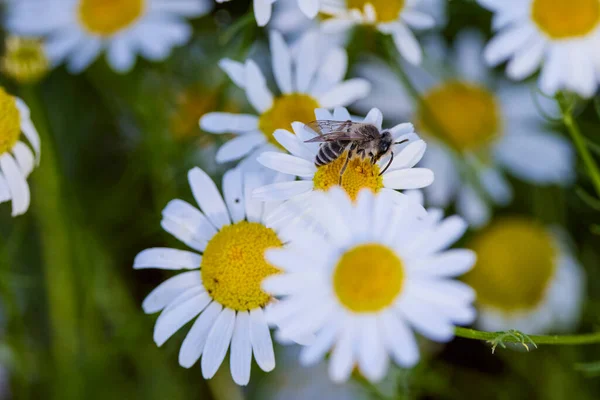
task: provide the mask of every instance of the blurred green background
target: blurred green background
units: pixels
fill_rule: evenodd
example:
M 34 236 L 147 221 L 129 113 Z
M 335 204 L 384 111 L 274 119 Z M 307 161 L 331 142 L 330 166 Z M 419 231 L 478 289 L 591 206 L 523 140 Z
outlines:
M 140 250 L 155 246 L 181 247 L 178 242 L 160 229 L 160 211 L 172 197 L 191 200 L 185 172 L 197 164 L 218 179 L 228 167 L 214 165 L 214 150 L 225 137 L 203 134 L 196 123 L 203 113 L 214 110 L 244 110 L 248 107 L 241 93 L 217 67 L 218 60 L 227 56 L 241 61 L 258 43 L 266 47 L 265 31 L 256 27 L 247 0 L 217 6 L 213 14 L 194 21 L 195 34 L 190 44 L 176 50 L 167 62 L 153 64 L 139 59 L 134 72 L 117 76 L 102 60 L 82 74 L 74 77 L 59 67 L 37 85 L 17 85 L 4 75 L 0 82 L 9 92 L 22 97 L 32 110 L 32 117 L 42 137 L 42 162 L 31 176 L 32 204 L 26 216 L 10 218 L 10 203 L 0 204 L 0 362 L 3 398 L 28 399 L 192 399 L 235 398 L 223 393 L 212 393 L 197 365 L 188 370 L 178 366 L 177 356 L 186 327 L 159 349 L 152 340 L 154 316 L 143 315 L 140 304 L 145 295 L 170 274 L 155 270 L 132 271 L 133 258 Z M 594 376 L 600 369 L 600 350 L 597 345 L 581 347 L 543 347 L 532 352 L 499 350 L 493 356 L 488 345 L 459 338 L 445 347 L 429 346 L 429 354 L 414 371 L 395 371 L 382 393 L 356 383 L 342 398 L 452 399 L 600 399 L 600 383 Z M 539 188 L 514 181 L 517 197 L 512 207 L 498 212 L 529 214 L 544 222 L 564 225 L 571 234 L 588 275 L 588 294 L 580 331 L 589 332 L 598 329 L 600 310 L 600 228 L 600 202 L 581 193 L 593 193 L 584 169 L 580 167 L 577 189 Z M 293 398 L 286 395 L 275 396 L 281 387 L 309 385 L 322 372 L 300 373 L 289 358 L 278 356 L 278 369 L 270 376 L 254 369 L 250 387 L 243 390 L 248 398 Z M 463 27 L 475 27 L 489 34 L 490 15 L 470 0 L 449 1 L 450 24 L 443 33 L 449 41 Z M 591 143 L 600 146 L 600 120 L 593 103 L 579 109 L 578 120 Z M 365 52 L 378 53 L 378 35 L 360 29 L 348 50 L 351 61 Z M 227 374 L 228 362 L 220 368 Z

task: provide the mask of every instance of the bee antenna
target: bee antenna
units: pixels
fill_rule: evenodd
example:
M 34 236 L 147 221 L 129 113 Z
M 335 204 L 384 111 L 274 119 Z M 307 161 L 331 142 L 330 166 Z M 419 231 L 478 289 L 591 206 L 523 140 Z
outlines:
M 392 163 L 394 158 L 394 153 L 392 150 L 390 160 L 384 169 L 380 172 L 379 176 L 383 175 L 385 173 Z
M 409 139 L 404 139 L 404 140 L 397 142 L 393 143 L 396 144 L 402 144 L 409 141 Z

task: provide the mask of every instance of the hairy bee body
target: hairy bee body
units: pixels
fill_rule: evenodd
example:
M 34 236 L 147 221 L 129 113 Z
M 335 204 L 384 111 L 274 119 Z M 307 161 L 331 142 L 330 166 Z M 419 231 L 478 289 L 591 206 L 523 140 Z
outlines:
M 346 151 L 348 150 L 351 145 L 350 143 L 336 142 L 326 142 L 321 145 L 318 153 L 315 159 L 315 166 L 321 166 L 329 164 L 333 162 L 338 158 Z

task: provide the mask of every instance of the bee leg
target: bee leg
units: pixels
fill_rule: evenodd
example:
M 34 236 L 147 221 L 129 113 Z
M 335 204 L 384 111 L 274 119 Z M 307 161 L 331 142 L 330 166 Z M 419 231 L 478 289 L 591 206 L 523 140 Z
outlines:
M 346 158 L 345 162 L 341 170 L 340 169 L 339 182 L 340 187 L 342 184 L 342 178 L 344 173 L 347 168 L 349 161 L 352 155 L 352 151 L 349 151 Z
M 385 168 L 380 172 L 379 176 L 380 176 L 385 173 L 392 163 L 394 158 L 394 154 L 392 150 L 390 160 L 387 164 Z

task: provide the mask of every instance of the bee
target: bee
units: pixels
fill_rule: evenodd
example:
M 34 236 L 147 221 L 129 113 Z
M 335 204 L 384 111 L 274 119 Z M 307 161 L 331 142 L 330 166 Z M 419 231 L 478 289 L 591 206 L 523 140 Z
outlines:
M 381 132 L 375 125 L 367 123 L 359 123 L 348 121 L 317 120 L 307 124 L 307 127 L 316 132 L 319 136 L 304 142 L 307 143 L 321 143 L 319 151 L 316 156 L 314 164 L 318 167 L 332 163 L 347 151 L 346 159 L 340 171 L 339 184 L 341 185 L 343 175 L 351 158 L 357 156 L 364 160 L 367 156 L 373 165 L 385 156 L 390 155 L 390 160 L 379 175 L 384 174 L 394 160 L 393 145 L 405 143 L 407 139 L 395 143 L 391 132 L 385 130 Z

